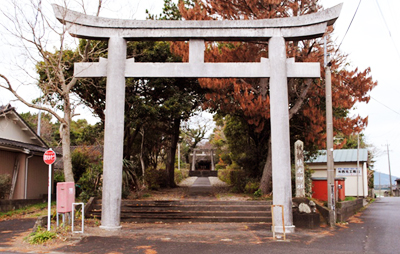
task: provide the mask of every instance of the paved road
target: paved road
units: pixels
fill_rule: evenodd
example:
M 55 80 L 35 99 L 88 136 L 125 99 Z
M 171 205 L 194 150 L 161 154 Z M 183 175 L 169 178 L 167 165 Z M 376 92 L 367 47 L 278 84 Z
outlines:
M 19 234 L 26 232 L 28 230 L 32 229 L 34 225 L 36 220 L 34 219 L 16 219 L 18 220 L 1 221 L 0 224 L 0 247 L 7 247 L 11 246 L 9 242 L 11 240 L 16 236 Z
M 266 225 L 260 224 L 235 223 L 231 224 L 206 223 L 158 224 L 124 224 L 122 230 L 118 233 L 110 234 L 106 236 L 94 235 L 85 237 L 80 241 L 68 246 L 52 249 L 52 253 L 100 253 L 171 253 L 175 254 L 200 253 L 227 253 L 231 254 L 242 253 L 294 253 L 299 254 L 328 253 L 400 253 L 400 239 L 398 235 L 400 231 L 400 198 L 381 198 L 372 204 L 359 216 L 354 217 L 351 223 L 333 229 L 303 230 L 297 229 L 296 233 L 288 236 L 288 241 L 277 242 L 272 240 L 272 234 Z

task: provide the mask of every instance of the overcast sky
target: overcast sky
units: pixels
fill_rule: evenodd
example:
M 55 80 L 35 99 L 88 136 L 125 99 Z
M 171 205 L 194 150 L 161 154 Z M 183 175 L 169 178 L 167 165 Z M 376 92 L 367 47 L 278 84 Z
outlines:
M 400 8 L 400 1 L 396 0 L 379 0 L 379 5 L 377 0 L 364 0 L 362 1 L 352 24 L 346 36 L 344 35 L 358 6 L 359 0 L 346 0 L 344 3 L 341 15 L 335 25 L 335 33 L 334 31 L 337 45 L 343 40 L 340 50 L 349 54 L 349 60 L 353 67 L 358 67 L 361 71 L 370 66 L 372 76 L 378 83 L 377 87 L 371 92 L 371 101 L 367 104 L 361 104 L 357 105 L 353 113 L 369 117 L 369 123 L 365 132 L 367 144 L 368 143 L 381 150 L 380 156 L 376 157 L 375 170 L 389 174 L 388 159 L 386 151 L 386 145 L 389 145 L 389 151 L 392 175 L 400 177 L 400 112 L 399 99 L 400 91 L 399 80 L 397 76 L 400 66 L 400 32 L 398 28 L 400 24 L 400 16 L 394 12 Z M 344 1 L 333 0 L 322 1 L 325 7 L 330 7 Z
M 376 0 L 363 0 L 345 38 L 344 35 L 357 8 L 359 0 L 324 0 L 320 1 L 326 9 L 344 1 L 342 12 L 335 26 L 334 36 L 337 45 L 343 40 L 340 50 L 349 54 L 350 69 L 358 67 L 361 71 L 370 66 L 373 79 L 378 81 L 378 85 L 371 93 L 371 100 L 367 105 L 363 104 L 358 105 L 351 113 L 369 117 L 369 124 L 365 132 L 367 142 L 381 151 L 380 155 L 376 158 L 375 169 L 384 173 L 388 173 L 388 159 L 385 146 L 389 145 L 390 158 L 392 174 L 400 177 L 400 110 L 399 101 L 400 89 L 398 79 L 396 75 L 400 68 L 400 32 L 398 28 L 400 24 L 400 16 L 394 12 L 400 9 L 400 0 L 379 0 L 379 8 Z M 143 19 L 146 17 L 145 10 L 147 9 L 153 14 L 161 13 L 164 0 L 141 0 L 119 1 L 105 0 L 105 8 L 100 15 L 104 17 Z M 0 67 L 2 71 L 8 68 L 11 48 L 2 44 L 0 48 Z M 12 97 L 4 91 L 0 90 L 0 104 L 6 104 Z M 20 89 L 26 92 L 26 96 L 32 98 L 39 96 L 39 91 Z M 17 106 L 20 113 L 30 110 L 14 101 L 13 105 Z M 91 115 L 89 109 L 81 109 L 82 114 L 86 119 Z M 18 58 L 18 54 L 12 55 Z M 95 121 L 92 117 L 88 119 Z

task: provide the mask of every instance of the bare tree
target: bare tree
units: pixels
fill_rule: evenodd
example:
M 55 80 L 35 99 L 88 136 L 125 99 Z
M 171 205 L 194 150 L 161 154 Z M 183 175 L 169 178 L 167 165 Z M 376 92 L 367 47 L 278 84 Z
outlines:
M 25 73 L 31 84 L 38 87 L 43 92 L 42 103 L 31 102 L 22 96 L 18 91 L 26 81 L 22 82 L 16 80 L 9 74 L 0 73 L 0 87 L 9 91 L 20 101 L 29 107 L 43 110 L 51 114 L 61 123 L 60 128 L 60 137 L 62 141 L 62 145 L 65 181 L 74 182 L 71 162 L 70 141 L 70 125 L 72 117 L 76 115 L 75 110 L 79 103 L 78 100 L 74 100 L 74 96 L 71 91 L 78 81 L 71 73 L 71 67 L 74 62 L 86 60 L 91 52 L 90 43 L 88 42 L 82 52 L 75 53 L 74 58 L 68 57 L 67 52 L 75 52 L 66 47 L 67 40 L 73 40 L 67 33 L 67 28 L 59 24 L 56 20 L 48 2 L 39 0 L 28 0 L 24 1 L 8 0 L 2 3 L 0 25 L 10 39 L 10 44 L 18 45 L 21 51 L 28 61 L 40 71 L 40 76 L 36 73 L 32 74 L 25 66 L 19 66 L 21 70 Z M 102 0 L 98 0 L 97 14 L 98 16 L 102 5 Z M 85 13 L 86 11 L 84 1 L 77 1 L 82 8 Z M 62 3 L 66 8 L 66 0 Z

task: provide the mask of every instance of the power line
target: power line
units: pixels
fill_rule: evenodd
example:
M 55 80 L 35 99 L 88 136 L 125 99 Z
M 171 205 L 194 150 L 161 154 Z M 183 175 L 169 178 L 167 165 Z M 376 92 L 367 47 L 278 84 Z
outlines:
M 371 100 L 372 98 L 374 100 L 388 109 L 399 115 L 400 115 L 400 113 L 394 110 L 388 106 L 379 101 L 371 96 Z
M 392 35 L 391 31 L 386 21 L 385 16 L 384 16 L 378 1 L 376 0 L 374 1 L 377 3 L 378 7 L 379 10 L 384 22 L 387 29 L 389 33 L 389 35 L 394 46 L 398 56 L 400 59 L 400 54 L 393 38 Z
M 339 45 L 336 51 L 337 52 L 342 44 L 350 28 L 357 13 L 360 6 L 362 0 L 360 0 L 354 14 L 348 27 L 343 38 L 342 39 L 342 40 Z

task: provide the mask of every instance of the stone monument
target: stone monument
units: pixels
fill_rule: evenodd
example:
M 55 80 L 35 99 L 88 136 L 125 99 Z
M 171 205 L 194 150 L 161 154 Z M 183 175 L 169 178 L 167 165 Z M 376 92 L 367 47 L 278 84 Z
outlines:
M 305 197 L 305 188 L 304 167 L 304 158 L 303 149 L 304 145 L 302 141 L 299 140 L 295 142 L 295 164 L 296 192 L 296 197 Z

